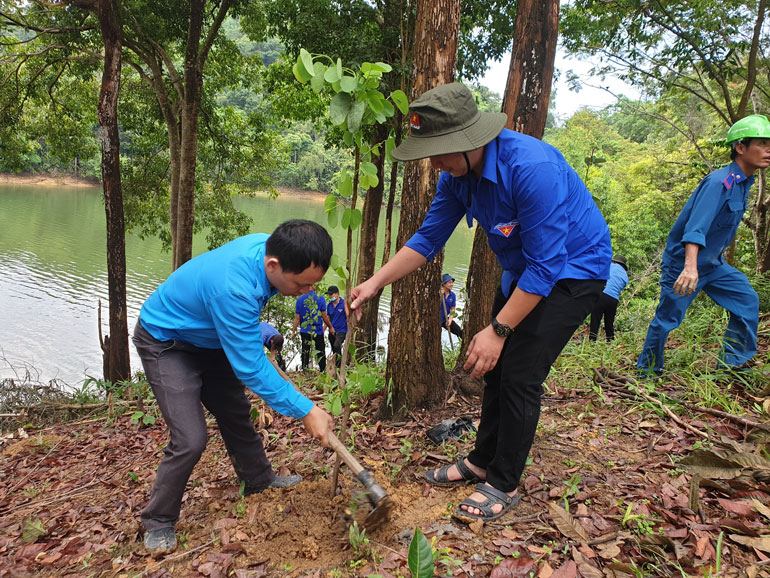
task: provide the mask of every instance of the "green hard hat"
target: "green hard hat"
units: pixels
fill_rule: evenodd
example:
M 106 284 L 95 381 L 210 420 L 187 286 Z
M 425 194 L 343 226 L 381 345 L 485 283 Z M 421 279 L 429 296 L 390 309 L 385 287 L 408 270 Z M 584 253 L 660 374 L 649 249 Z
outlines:
M 754 114 L 741 119 L 731 126 L 727 133 L 726 142 L 728 145 L 734 142 L 742 140 L 746 138 L 770 138 L 770 122 L 764 115 Z

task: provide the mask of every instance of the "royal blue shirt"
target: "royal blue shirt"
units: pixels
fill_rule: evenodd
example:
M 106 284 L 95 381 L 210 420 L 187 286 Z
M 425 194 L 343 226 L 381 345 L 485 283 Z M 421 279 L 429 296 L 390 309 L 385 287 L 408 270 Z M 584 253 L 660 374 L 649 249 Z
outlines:
M 261 335 L 264 347 L 270 348 L 270 341 L 275 335 L 279 335 L 278 330 L 270 324 L 266 322 L 260 322 Z
M 692 243 L 700 246 L 697 261 L 698 270 L 702 274 L 724 263 L 723 252 L 732 242 L 748 204 L 749 192 L 755 179 L 754 175 L 747 177 L 737 163 L 733 162 L 727 166 L 712 172 L 703 179 L 685 204 L 669 234 L 662 261 L 664 267 L 681 270 L 685 264 L 685 244 Z
M 440 320 L 441 324 L 446 324 L 446 315 L 451 315 L 451 311 L 456 305 L 456 296 L 454 292 L 450 291 L 448 295 L 444 295 L 442 291 L 441 297 L 444 301 L 444 305 L 441 306 L 440 316 Z
M 610 268 L 610 275 L 603 292 L 613 298 L 618 300 L 621 293 L 628 283 L 628 276 L 624 267 L 618 263 L 612 262 Z
M 503 269 L 502 287 L 507 297 L 512 282 L 518 279 L 518 287 L 530 293 L 547 296 L 556 282 L 564 278 L 587 279 L 608 279 L 612 253 L 609 230 L 589 191 L 558 150 L 545 142 L 505 128 L 498 137 L 486 145 L 481 178 L 477 180 L 473 175 L 456 178 L 445 172 L 441 174 L 433 203 L 420 229 L 405 244 L 430 260 L 441 250 L 457 224 L 465 214 L 470 227 L 474 217 L 487 233 L 490 245 Z
M 337 333 L 347 333 L 347 319 L 345 311 L 344 299 L 340 297 L 335 305 L 331 300 L 327 305 L 327 314 L 332 326 Z
M 178 340 L 205 349 L 223 349 L 235 374 L 246 386 L 257 394 L 273 409 L 284 415 L 298 418 L 307 415 L 314 405 L 311 401 L 295 390 L 292 384 L 281 378 L 265 354 L 260 327 L 259 316 L 268 299 L 278 292 L 269 283 L 264 269 L 265 246 L 268 234 L 253 234 L 238 238 L 216 249 L 193 258 L 175 271 L 147 299 L 140 312 L 140 323 L 156 339 L 162 341 Z
M 296 300 L 295 313 L 300 315 L 300 333 L 312 333 L 316 335 L 323 335 L 323 320 L 320 312 L 326 312 L 326 303 L 325 298 L 317 294 L 312 289 L 309 293 L 301 296 Z M 315 306 L 312 305 L 312 301 L 308 303 L 309 298 L 315 301 Z

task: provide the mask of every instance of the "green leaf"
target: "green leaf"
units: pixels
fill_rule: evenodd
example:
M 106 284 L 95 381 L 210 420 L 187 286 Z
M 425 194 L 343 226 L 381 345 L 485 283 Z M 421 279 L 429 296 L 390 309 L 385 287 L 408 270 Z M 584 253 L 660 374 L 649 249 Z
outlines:
M 375 164 L 371 162 L 364 162 L 360 164 L 360 168 L 363 173 L 369 175 L 377 175 L 377 168 Z
M 346 172 L 343 180 L 339 183 L 338 190 L 339 194 L 345 198 L 351 198 L 353 191 L 353 187 L 352 178 L 350 174 Z
M 338 210 L 332 210 L 334 211 L 329 211 L 327 214 L 327 220 L 330 228 L 336 228 L 338 223 Z
M 337 93 L 332 99 L 330 105 L 330 118 L 333 125 L 342 125 L 345 121 L 351 111 L 353 101 L 350 95 L 346 93 Z
M 348 274 L 347 269 L 343 266 L 341 266 L 334 269 L 336 274 L 341 278 L 343 279 L 347 279 L 348 278 Z
M 382 62 L 378 62 L 373 64 L 372 69 L 387 73 L 392 71 L 392 66 L 386 63 Z
M 332 401 L 331 413 L 334 417 L 341 415 L 342 411 L 342 400 L 340 396 L 335 396 Z
M 354 139 L 352 134 L 348 132 L 344 132 L 343 135 L 343 141 L 346 146 L 353 146 L 354 142 Z
M 395 159 L 393 159 L 391 154 L 395 147 L 395 137 L 391 135 L 387 140 L 386 143 L 386 155 L 387 159 L 392 161 Z
M 338 79 L 343 77 L 343 69 L 342 62 L 340 58 L 338 58 L 336 62 L 336 67 Z
M 347 93 L 351 93 L 355 91 L 358 85 L 358 79 L 353 76 L 343 76 L 340 80 L 340 86 L 342 91 Z
M 292 71 L 295 77 L 299 82 L 304 83 L 311 79 L 312 77 L 305 69 L 303 65 L 298 61 L 292 66 Z
M 146 425 L 154 425 L 156 421 L 156 419 L 153 415 L 145 413 L 145 414 L 142 419 L 142 422 Z
M 354 230 L 361 226 L 362 220 L 362 212 L 358 209 L 352 209 L 350 219 L 350 228 Z
M 337 206 L 337 197 L 333 194 L 329 194 L 325 199 L 324 204 L 325 212 L 329 213 L 331 211 L 335 210 Z
M 395 108 L 392 103 L 386 100 L 383 103 L 384 113 L 386 117 L 390 117 L 394 116 L 395 112 Z
M 324 84 L 324 75 L 326 68 L 321 62 L 314 62 L 314 75 L 311 79 L 310 83 L 312 88 L 316 93 L 320 93 L 322 91 Z
M 364 113 L 366 109 L 366 103 L 359 101 L 357 101 L 352 104 L 348 117 L 347 127 L 350 132 L 354 133 L 359 130 Z
M 324 80 L 330 83 L 334 83 L 340 80 L 340 76 L 337 71 L 336 67 L 330 67 L 325 70 L 324 76 Z
M 406 115 L 408 112 L 408 100 L 404 92 L 400 90 L 396 90 L 391 93 L 390 98 L 393 102 L 398 107 L 402 114 Z
M 307 72 L 311 77 L 315 74 L 314 64 L 312 55 L 306 50 L 304 49 L 300 49 L 300 53 L 299 60 Z
M 347 229 L 350 227 L 351 213 L 351 209 L 346 207 L 343 213 L 341 221 L 341 225 L 343 229 Z
M 432 550 L 429 542 L 419 528 L 415 528 L 414 535 L 409 547 L 408 556 L 408 565 L 413 578 L 432 578 L 434 574 L 434 563 Z
M 39 538 L 47 533 L 47 531 L 41 520 L 35 516 L 36 517 L 31 516 L 24 519 L 22 534 L 22 541 L 27 544 L 33 543 Z
M 376 387 L 376 378 L 372 375 L 366 375 L 360 381 L 361 388 L 361 392 L 365 397 L 375 391 Z
M 339 258 L 336 254 L 332 254 L 330 261 L 330 267 L 333 271 L 336 267 L 338 267 L 340 259 Z

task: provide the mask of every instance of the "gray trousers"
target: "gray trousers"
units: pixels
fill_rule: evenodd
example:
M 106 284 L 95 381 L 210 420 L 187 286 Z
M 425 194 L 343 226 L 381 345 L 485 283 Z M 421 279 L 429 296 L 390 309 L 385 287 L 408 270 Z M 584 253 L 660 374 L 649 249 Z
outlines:
M 147 531 L 174 526 L 179 517 L 184 490 L 193 469 L 206 447 L 208 436 L 203 407 L 207 408 L 215 418 L 236 473 L 250 492 L 266 489 L 275 477 L 264 450 L 261 436 L 256 431 L 250 417 L 251 407 L 244 390 L 244 385 L 235 375 L 223 349 L 202 349 L 180 341 L 157 341 L 137 322 L 132 339 L 141 359 L 147 379 L 152 389 L 170 433 L 170 441 L 164 449 L 164 456 L 159 466 L 148 504 L 142 513 L 141 519 Z

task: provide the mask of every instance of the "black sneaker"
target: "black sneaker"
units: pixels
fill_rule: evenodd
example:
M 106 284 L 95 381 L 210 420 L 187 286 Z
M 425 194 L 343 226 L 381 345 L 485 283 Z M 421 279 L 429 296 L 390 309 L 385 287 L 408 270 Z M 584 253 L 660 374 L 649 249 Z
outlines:
M 175 532 L 173 526 L 146 531 L 144 538 L 144 546 L 154 558 L 162 555 L 171 553 L 176 549 L 177 543 Z

